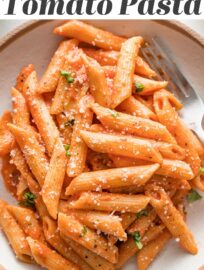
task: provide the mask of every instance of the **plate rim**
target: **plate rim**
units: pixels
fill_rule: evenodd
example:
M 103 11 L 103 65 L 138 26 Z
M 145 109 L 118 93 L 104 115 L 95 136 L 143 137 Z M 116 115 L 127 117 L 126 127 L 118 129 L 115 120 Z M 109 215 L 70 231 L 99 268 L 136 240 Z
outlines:
M 60 20 L 30 20 L 23 23 L 19 26 L 16 27 L 0 38 L 0 53 L 10 44 L 20 37 L 24 35 L 28 32 L 46 23 L 48 23 L 52 21 L 57 21 L 62 22 L 67 21 L 69 20 L 64 20 L 58 19 Z M 159 24 L 165 26 L 178 32 L 195 42 L 203 49 L 204 49 L 204 36 L 203 36 L 183 23 L 177 20 L 149 20 Z M 90 21 L 92 20 L 91 19 L 88 19 L 84 20 L 81 21 Z M 129 21 L 137 21 L 136 18 L 135 20 L 127 20 Z M 93 19 L 92 21 L 98 21 L 101 19 L 97 20 Z M 113 21 L 117 21 L 117 20 L 111 20 Z M 119 22 L 120 20 L 118 19 Z

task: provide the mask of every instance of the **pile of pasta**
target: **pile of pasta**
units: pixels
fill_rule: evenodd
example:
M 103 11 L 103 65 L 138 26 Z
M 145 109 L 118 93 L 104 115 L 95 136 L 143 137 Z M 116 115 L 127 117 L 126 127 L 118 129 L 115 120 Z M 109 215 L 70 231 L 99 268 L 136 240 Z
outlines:
M 36 263 L 48 269 L 57 270 L 108 270 L 121 269 L 131 256 L 136 256 L 137 269 L 145 270 L 160 252 L 171 238 L 175 238 L 181 248 L 192 254 L 197 254 L 197 247 L 193 236 L 186 223 L 185 200 L 191 203 L 202 197 L 195 189 L 204 190 L 202 159 L 204 153 L 202 144 L 180 118 L 178 112 L 183 107 L 180 102 L 167 88 L 168 82 L 156 80 L 156 74 L 140 55 L 140 49 L 144 42 L 142 37 L 122 38 L 79 21 L 70 21 L 54 29 L 54 33 L 70 39 L 62 40 L 53 56 L 42 78 L 38 80 L 34 66 L 30 65 L 23 68 L 17 78 L 16 86 L 11 89 L 12 103 L 12 111 L 5 111 L 0 122 L 0 154 L 2 158 L 2 173 L 5 185 L 18 201 L 18 206 L 13 206 L 0 199 L 0 224 L 18 259 L 27 263 Z

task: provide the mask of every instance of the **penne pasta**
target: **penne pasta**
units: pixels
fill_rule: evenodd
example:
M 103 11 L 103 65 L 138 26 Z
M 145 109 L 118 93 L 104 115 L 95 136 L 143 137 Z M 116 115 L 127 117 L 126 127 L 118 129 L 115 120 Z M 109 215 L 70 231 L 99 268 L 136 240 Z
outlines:
M 194 173 L 194 175 L 198 175 L 199 169 L 201 165 L 201 161 L 199 157 L 198 152 L 196 148 L 197 143 L 195 143 L 195 138 L 191 131 L 186 126 L 179 117 L 178 114 L 175 109 L 170 103 L 171 99 L 167 96 L 163 96 L 163 92 L 159 92 L 154 94 L 154 107 L 157 115 L 160 122 L 166 126 L 171 133 L 176 139 L 178 144 L 185 149 L 186 149 L 186 157 L 185 161 L 190 164 L 191 167 Z
M 22 200 L 23 196 L 25 192 L 28 188 L 27 181 L 21 176 L 19 176 L 19 181 L 16 187 L 16 193 L 18 200 Z
M 58 225 L 60 232 L 61 233 L 66 236 L 90 250 L 109 261 L 112 263 L 116 263 L 117 261 L 117 253 L 118 251 L 116 246 L 109 247 L 106 239 L 99 235 L 91 229 L 89 229 L 81 224 L 77 219 L 72 216 L 70 216 L 60 213 L 58 219 Z
M 83 48 L 84 53 L 90 57 L 95 59 L 100 65 L 104 66 L 109 65 L 109 66 L 113 66 L 117 65 L 117 63 L 119 56 L 119 52 L 117 51 L 111 51 L 97 50 L 90 48 Z M 156 75 L 156 74 L 144 60 L 144 59 L 139 56 L 137 56 L 135 62 L 135 73 L 138 74 L 149 77 L 152 77 Z
M 136 254 L 139 250 L 139 249 L 133 238 L 133 236 L 129 236 L 127 241 L 121 244 L 119 248 L 119 259 L 116 265 L 116 270 L 121 269 L 122 266 L 127 262 L 129 258 Z M 141 242 L 143 246 L 145 246 L 149 243 L 148 242 L 152 241 L 158 237 L 162 232 L 164 228 L 164 226 L 162 225 L 155 225 L 152 227 L 150 227 L 148 231 L 147 231 L 148 227 L 146 229 L 147 232 L 142 236 L 141 234 L 142 240 Z
M 51 92 L 55 91 L 60 77 L 60 71 L 62 68 L 64 64 L 65 60 L 65 56 L 71 48 L 72 44 L 70 41 L 65 41 L 61 42 L 58 48 L 54 54 L 47 68 L 47 69 L 43 75 L 43 76 L 40 81 L 39 84 L 38 88 L 36 89 L 38 93 L 42 94 L 43 93 Z
M 114 79 L 114 88 L 113 97 L 111 105 L 111 109 L 116 107 L 127 98 L 131 97 L 133 80 L 135 68 L 135 59 L 137 56 L 141 45 L 143 41 L 144 40 L 140 37 L 134 37 L 127 40 L 122 44 L 121 49 L 118 60 L 117 65 L 116 73 Z
M 42 198 L 45 204 L 50 215 L 53 219 L 57 219 L 58 205 L 63 184 L 66 171 L 67 164 L 67 160 L 66 153 L 60 138 L 59 138 L 56 142 L 50 162 L 49 168 L 47 173 L 45 179 L 41 192 Z
M 66 243 L 70 245 L 75 252 L 78 253 L 80 257 L 85 261 L 91 266 L 89 268 L 97 270 L 115 270 L 115 269 L 114 265 L 100 256 L 99 256 L 95 253 L 87 249 L 81 245 L 69 238 L 63 234 L 61 234 L 62 237 Z
M 121 224 L 121 221 L 119 217 L 114 215 L 110 215 L 106 213 L 94 211 L 71 210 L 68 209 L 67 208 L 64 212 L 65 214 L 72 215 L 83 224 L 92 229 L 95 229 L 103 232 L 109 235 L 113 235 L 122 241 L 124 241 L 128 238 Z
M 125 39 L 114 35 L 109 32 L 96 28 L 92 26 L 79 21 L 74 20 L 66 23 L 54 29 L 54 33 L 60 35 L 67 37 L 75 38 L 81 41 L 85 42 L 94 46 L 108 50 L 120 50 L 122 44 L 125 40 Z
M 64 109 L 64 99 L 65 101 L 67 91 L 69 91 L 70 87 L 71 84 L 69 82 L 66 76 L 61 75 L 64 74 L 63 71 L 68 72 L 67 74 L 72 74 L 72 72 L 69 73 L 70 65 L 70 57 L 74 56 L 73 55 L 73 51 L 75 51 L 77 47 L 78 43 L 78 41 L 74 39 L 67 41 L 67 45 L 68 49 L 67 52 L 68 52 L 63 65 L 59 67 L 58 73 L 59 72 L 60 73 L 58 83 L 57 81 L 56 89 L 53 100 L 51 105 L 50 112 L 52 114 L 57 114 L 61 113 Z
M 13 206 L 8 204 L 7 209 L 11 215 L 12 215 L 26 235 L 31 237 L 34 239 L 38 239 L 42 241 L 44 241 L 44 237 L 42 229 L 39 222 L 36 218 L 35 212 L 27 208 Z
M 133 96 L 131 96 L 125 100 L 119 105 L 117 109 L 122 112 L 126 113 L 127 114 L 132 114 L 130 115 L 141 117 L 146 119 L 153 120 L 153 121 L 157 120 L 157 118 L 156 114 L 152 111 L 146 106 L 142 103 L 136 98 Z
M 145 208 L 149 202 L 149 198 L 147 196 L 141 195 L 136 195 L 118 194 L 104 193 L 106 192 L 101 193 L 91 192 L 82 192 L 76 200 L 72 199 L 69 201 L 67 206 L 71 209 L 81 209 L 96 210 L 109 212 L 114 211 L 120 211 L 137 213 L 138 212 Z
M 164 230 L 158 237 L 158 238 L 154 240 L 149 243 L 141 250 L 137 253 L 136 258 L 136 259 L 138 270 L 144 270 L 148 269 L 148 267 L 152 262 L 157 255 L 159 254 L 170 239 L 171 238 L 171 234 L 166 230 Z
M 45 177 L 47 173 L 48 167 L 48 163 L 47 158 L 42 150 L 42 149 L 37 140 L 34 133 L 31 132 L 31 130 L 21 128 L 16 126 L 12 124 L 8 124 L 9 129 L 15 137 L 19 145 L 32 172 L 36 179 L 40 185 L 41 186 L 43 185 Z
M 34 66 L 31 64 L 29 64 L 29 65 L 22 68 L 16 79 L 16 83 L 15 87 L 18 91 L 22 93 L 23 91 L 24 84 L 27 78 L 34 70 Z
M 82 173 L 85 167 L 86 158 L 87 152 L 87 147 L 83 140 L 80 137 L 80 130 L 84 130 L 88 129 L 92 122 L 93 115 L 89 108 L 88 107 L 88 103 L 93 101 L 91 96 L 84 96 L 80 101 L 78 108 L 78 112 L 75 119 L 75 123 L 71 140 L 71 143 L 69 147 L 67 155 L 70 157 L 68 163 L 67 169 L 67 173 L 69 177 L 75 177 L 81 173 Z
M 62 270 L 60 269 L 69 270 L 79 270 L 79 267 L 64 258 L 55 251 L 51 249 L 43 243 L 38 240 L 34 239 L 30 238 L 32 237 L 27 237 L 27 240 L 31 250 L 32 255 L 37 264 L 50 270 Z
M 184 249 L 193 254 L 197 254 L 197 247 L 194 240 L 192 233 L 191 233 L 178 210 L 175 207 L 165 191 L 162 189 L 157 189 L 159 190 L 155 190 L 151 192 L 147 192 L 147 193 L 150 198 L 150 202 L 153 207 L 160 218 L 171 233 L 174 237 L 179 239 L 181 245 Z
M 31 191 L 32 193 L 37 194 L 40 190 L 40 188 L 38 184 L 33 177 L 33 176 L 27 164 L 22 152 L 21 151 L 18 147 L 15 147 L 10 153 L 11 158 L 11 162 L 15 165 L 17 169 L 21 174 L 22 178 L 26 181 L 27 185 Z
M 93 110 L 97 117 L 104 126 L 110 128 L 114 130 L 120 131 L 146 138 L 158 140 L 171 143 L 176 143 L 175 139 L 173 137 L 168 131 L 166 127 L 157 122 L 142 118 L 133 116 L 126 114 L 117 112 L 113 110 L 108 109 L 99 105 L 95 103 L 95 104 L 91 105 L 92 110 Z
M 113 188 L 129 186 L 134 185 L 138 187 L 144 185 L 151 178 L 155 171 L 159 168 L 159 164 L 154 164 L 154 165 L 123 168 L 119 169 L 112 169 L 93 172 L 89 172 L 83 173 L 76 177 L 72 181 L 66 190 L 66 195 L 71 195 L 78 192 L 91 190 L 93 191 L 97 191 L 105 189 L 105 190 Z
M 0 120 L 0 155 L 1 157 L 6 155 L 7 154 L 11 151 L 15 144 L 15 140 L 11 133 L 10 132 L 7 127 L 7 124 L 12 122 L 11 115 L 12 114 L 8 111 L 5 111 Z
M 60 236 L 59 232 L 57 229 L 57 223 L 47 216 L 46 216 L 44 217 L 43 218 L 43 230 L 45 235 L 46 241 L 66 259 L 69 260 L 75 264 L 79 266 L 80 266 L 80 270 L 92 270 L 88 264 L 83 260 L 81 258 L 71 247 L 71 246 L 64 241 Z
M 13 88 L 12 89 L 11 93 L 12 97 L 12 101 L 13 111 L 12 119 L 14 124 L 22 126 L 25 125 L 30 125 L 30 116 L 29 111 L 27 107 L 25 99 L 23 96 L 17 89 Z
M 133 92 L 135 94 L 137 94 L 141 96 L 149 95 L 153 94 L 153 92 L 157 91 L 166 87 L 167 87 L 168 83 L 167 81 L 157 81 L 149 79 L 136 75 L 134 75 L 134 82 L 135 86 Z
M 30 74 L 30 75 L 27 79 L 24 86 L 23 93 L 25 97 L 32 116 L 35 123 L 36 124 L 39 131 L 45 144 L 47 150 L 50 156 L 51 156 L 56 140 L 59 136 L 59 132 L 55 124 L 43 99 L 42 96 L 37 93 L 36 90 L 38 86 L 37 76 L 35 71 Z
M 149 161 L 153 162 L 162 163 L 162 159 L 161 155 L 158 151 L 154 149 L 148 141 L 142 139 L 138 139 L 133 137 L 121 135 L 114 135 L 102 133 L 97 133 L 86 131 L 81 131 L 80 134 L 82 138 L 89 148 L 95 151 L 103 153 L 107 153 L 115 155 L 119 155 L 127 157 L 135 158 Z
M 110 97 L 111 99 L 111 94 L 108 87 L 106 80 L 104 71 L 100 65 L 99 66 L 98 62 L 93 59 L 89 57 L 84 54 L 82 54 L 82 58 L 86 68 L 88 76 L 90 88 L 90 91 L 94 98 L 96 102 L 103 106 L 109 107 L 111 104 Z
M 4 201 L 0 200 L 0 225 L 8 240 L 12 248 L 18 259 L 24 262 L 28 263 L 32 263 L 33 261 L 31 257 L 31 254 L 29 246 L 26 239 L 26 235 L 25 234 L 16 221 L 12 216 L 7 209 L 7 205 Z

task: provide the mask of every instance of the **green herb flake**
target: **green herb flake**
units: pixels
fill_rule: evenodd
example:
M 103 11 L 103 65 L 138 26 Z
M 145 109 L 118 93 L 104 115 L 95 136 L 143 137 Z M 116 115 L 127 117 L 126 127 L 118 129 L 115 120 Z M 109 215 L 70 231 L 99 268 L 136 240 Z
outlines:
M 194 202 L 201 199 L 202 197 L 196 190 L 192 190 L 191 193 L 190 192 L 187 196 L 187 201 L 190 203 Z
M 81 232 L 80 237 L 83 237 L 87 234 L 88 230 L 86 226 L 84 225 Z
M 148 216 L 148 211 L 146 210 L 141 210 L 140 212 L 136 213 L 136 218 L 138 219 L 142 217 L 143 216 Z
M 132 236 L 135 243 L 139 250 L 141 250 L 143 247 L 143 245 L 141 241 L 141 236 L 139 232 L 137 231 L 133 233 Z
M 136 93 L 142 92 L 144 89 L 144 85 L 143 84 L 139 82 L 135 82 L 135 86 L 136 90 L 135 89 Z
M 204 167 L 201 167 L 200 170 L 200 174 L 204 174 Z
M 65 128 L 66 127 L 70 127 L 74 126 L 75 121 L 74 117 L 73 119 L 71 119 L 64 123 Z
M 70 149 L 70 144 L 66 144 L 65 143 L 64 148 L 66 152 L 66 156 L 69 157 L 71 156 Z
M 71 73 L 67 72 L 69 71 L 62 70 L 61 72 L 61 76 L 64 76 L 66 79 L 68 83 L 73 83 L 74 82 L 74 78 L 72 77 Z
M 109 113 L 115 118 L 117 118 L 119 116 L 118 112 L 117 112 L 113 110 L 109 110 Z
M 32 208 L 35 206 L 35 201 L 34 201 L 37 197 L 36 195 L 30 192 L 25 192 L 27 193 L 24 193 L 23 197 L 23 201 L 19 202 L 19 205 L 27 207 Z

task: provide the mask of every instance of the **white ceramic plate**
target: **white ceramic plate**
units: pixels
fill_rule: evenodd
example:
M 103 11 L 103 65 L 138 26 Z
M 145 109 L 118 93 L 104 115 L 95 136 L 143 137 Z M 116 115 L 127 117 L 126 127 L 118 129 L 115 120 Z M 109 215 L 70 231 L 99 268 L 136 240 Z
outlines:
M 0 113 L 9 108 L 11 100 L 10 97 L 10 90 L 21 67 L 30 63 L 34 64 L 40 77 L 45 68 L 51 56 L 56 48 L 60 38 L 52 34 L 53 27 L 63 22 L 60 21 L 41 21 L 39 22 L 30 22 L 16 30 L 0 41 Z M 180 24 L 176 22 L 164 21 L 105 21 L 99 20 L 97 21 L 90 21 L 90 23 L 118 34 L 126 36 L 130 36 L 138 34 L 148 38 L 157 35 L 170 47 L 179 65 L 200 94 L 204 99 L 204 77 L 203 73 L 204 69 L 204 40 L 194 32 Z M 176 270 L 180 269 L 191 270 L 198 270 L 204 263 L 204 211 L 204 199 L 195 203 L 188 209 L 188 217 L 187 222 L 190 228 L 194 233 L 199 249 L 198 255 L 194 256 L 187 254 L 181 250 L 173 239 L 162 253 L 155 261 L 149 269 L 152 270 Z M 7 270 L 23 270 L 28 269 L 32 270 L 41 268 L 24 264 L 17 261 L 4 236 L 0 232 L 0 268 L 3 267 Z M 0 198 L 15 203 L 4 187 L 0 182 Z M 136 269 L 135 262 L 133 258 L 123 270 L 132 270 Z

